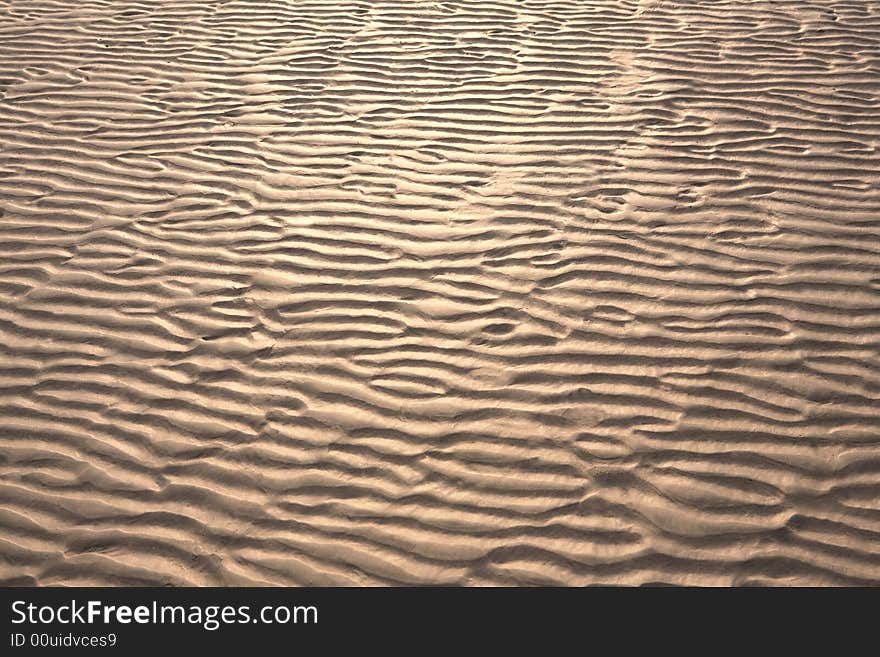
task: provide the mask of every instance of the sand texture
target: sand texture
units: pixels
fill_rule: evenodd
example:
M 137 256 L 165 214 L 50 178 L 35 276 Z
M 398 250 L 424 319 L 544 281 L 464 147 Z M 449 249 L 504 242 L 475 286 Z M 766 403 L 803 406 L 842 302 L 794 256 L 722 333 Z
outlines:
M 504 0 L 480 1 L 264 0 L 0 0 L 0 584 L 278 585 L 515 584 L 872 585 L 880 576 L 880 0 Z

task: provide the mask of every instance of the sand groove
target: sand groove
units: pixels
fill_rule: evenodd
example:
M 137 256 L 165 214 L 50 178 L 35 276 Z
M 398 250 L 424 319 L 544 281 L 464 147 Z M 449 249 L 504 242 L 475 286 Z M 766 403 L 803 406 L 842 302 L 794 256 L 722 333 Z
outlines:
M 880 0 L 594 0 L 402 1 L 342 0 L 0 0 L 0 582 L 29 584 L 878 584 L 880 574 Z

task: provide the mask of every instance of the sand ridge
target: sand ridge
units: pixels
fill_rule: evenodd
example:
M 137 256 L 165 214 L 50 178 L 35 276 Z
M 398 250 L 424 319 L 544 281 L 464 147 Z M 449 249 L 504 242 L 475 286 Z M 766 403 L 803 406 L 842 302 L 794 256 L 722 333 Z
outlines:
M 325 584 L 878 584 L 880 574 L 880 2 L 873 0 L 446 1 L 0 0 L 0 582 L 20 584 L 320 585 Z

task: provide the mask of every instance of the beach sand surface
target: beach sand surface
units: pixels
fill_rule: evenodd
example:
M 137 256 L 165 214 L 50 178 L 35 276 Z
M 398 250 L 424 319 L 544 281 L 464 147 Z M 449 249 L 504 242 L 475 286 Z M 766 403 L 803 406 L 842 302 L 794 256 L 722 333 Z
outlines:
M 377 1 L 365 0 L 0 0 L 0 583 L 24 585 L 638 585 L 877 585 L 880 576 L 880 0 L 618 0 Z

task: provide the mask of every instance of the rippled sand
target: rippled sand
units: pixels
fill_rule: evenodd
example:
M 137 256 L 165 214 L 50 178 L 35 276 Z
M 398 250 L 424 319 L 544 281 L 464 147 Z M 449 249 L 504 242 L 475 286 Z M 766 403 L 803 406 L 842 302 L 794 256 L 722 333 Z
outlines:
M 880 0 L 452 1 L 0 0 L 0 582 L 8 584 L 698 584 L 879 584 L 880 566 Z

